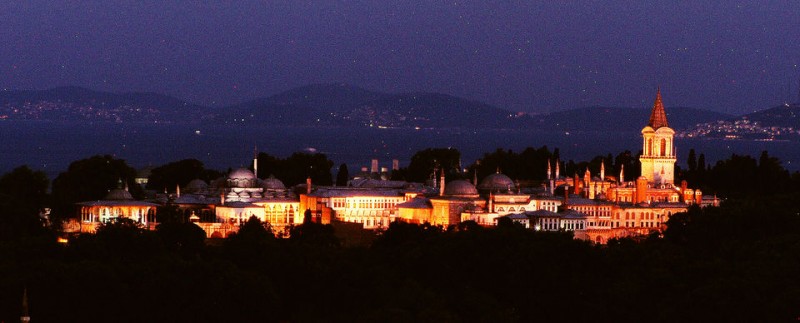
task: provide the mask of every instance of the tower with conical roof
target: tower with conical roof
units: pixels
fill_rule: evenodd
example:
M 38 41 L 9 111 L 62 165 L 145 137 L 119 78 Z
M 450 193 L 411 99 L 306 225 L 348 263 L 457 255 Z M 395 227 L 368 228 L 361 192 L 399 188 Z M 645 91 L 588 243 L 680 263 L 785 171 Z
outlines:
M 674 184 L 674 167 L 676 160 L 674 145 L 674 137 L 675 131 L 669 127 L 659 87 L 651 114 L 648 123 L 642 130 L 643 144 L 642 155 L 640 156 L 641 168 L 641 176 L 647 178 L 648 182 L 653 183 L 665 183 Z

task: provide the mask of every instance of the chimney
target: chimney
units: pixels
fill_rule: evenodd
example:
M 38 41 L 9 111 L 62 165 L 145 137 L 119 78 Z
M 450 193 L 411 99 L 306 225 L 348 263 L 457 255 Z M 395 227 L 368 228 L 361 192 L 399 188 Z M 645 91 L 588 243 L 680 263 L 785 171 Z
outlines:
M 569 186 L 567 185 L 565 185 L 564 196 L 564 200 L 563 204 L 565 208 L 568 204 L 569 194 Z
M 379 170 L 378 159 L 372 159 L 371 164 L 371 173 L 378 173 Z
M 306 194 L 309 195 L 310 195 L 312 187 L 312 180 L 310 176 L 306 179 Z
M 176 184 L 176 197 L 178 197 L 179 198 L 181 194 L 180 189 L 180 188 L 179 184 Z
M 399 169 L 399 160 L 397 159 L 393 159 L 392 162 L 392 171 L 400 170 Z

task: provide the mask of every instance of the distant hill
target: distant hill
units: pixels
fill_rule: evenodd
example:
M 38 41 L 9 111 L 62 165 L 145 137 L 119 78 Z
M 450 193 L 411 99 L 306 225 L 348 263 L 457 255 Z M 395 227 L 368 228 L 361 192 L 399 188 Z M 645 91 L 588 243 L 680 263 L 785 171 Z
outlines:
M 251 101 L 219 110 L 215 121 L 228 123 L 251 122 L 262 124 L 287 125 L 362 126 L 368 127 L 441 128 L 463 127 L 484 128 L 517 128 L 523 125 L 529 118 L 479 102 L 437 93 L 412 93 L 390 94 L 374 92 L 343 84 L 318 84 L 298 88 L 266 98 Z
M 207 108 L 193 104 L 171 97 L 154 93 L 115 93 L 95 91 L 79 87 L 59 87 L 46 90 L 38 90 L 0 91 L 0 119 L 17 120 L 97 121 L 130 122 L 185 122 L 199 121 L 210 116 Z
M 800 129 L 800 103 L 795 103 L 793 104 L 785 104 L 775 107 L 747 114 L 738 119 L 747 119 L 753 122 L 757 122 L 765 126 L 788 127 L 796 129 Z
M 604 131 L 617 129 L 638 130 L 645 126 L 649 119 L 651 108 L 620 108 L 595 106 L 575 109 L 533 116 L 535 126 L 545 129 L 569 131 L 581 130 L 592 131 Z M 731 115 L 700 109 L 684 107 L 667 107 L 666 110 L 668 122 L 670 127 L 677 130 L 687 128 L 699 123 L 721 120 L 731 118 Z
M 800 140 L 800 103 L 786 104 L 737 117 L 732 117 L 711 122 L 701 123 L 678 134 L 685 137 L 714 138 L 738 140 L 758 140 L 763 141 L 784 140 L 795 141 Z

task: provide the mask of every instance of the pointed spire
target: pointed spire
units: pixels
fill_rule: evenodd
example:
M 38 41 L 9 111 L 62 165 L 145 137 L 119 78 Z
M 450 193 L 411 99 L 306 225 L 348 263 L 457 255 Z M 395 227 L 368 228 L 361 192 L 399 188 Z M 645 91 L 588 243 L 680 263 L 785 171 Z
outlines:
M 620 183 L 624 183 L 625 182 L 624 175 L 624 164 L 622 164 L 620 170 L 620 176 L 619 181 Z
M 547 178 L 548 180 L 552 179 L 551 164 L 551 162 L 548 158 L 547 167 Z
M 605 170 L 604 161 L 601 161 L 600 176 L 601 181 L 605 181 Z
M 30 322 L 28 303 L 27 288 L 24 288 L 22 300 L 22 314 L 20 318 L 20 321 L 24 323 L 26 322 Z
M 560 160 L 557 159 L 556 161 L 555 172 L 555 179 L 558 179 L 560 175 Z
M 648 125 L 654 129 L 657 129 L 663 127 L 668 127 L 668 124 L 665 112 L 659 87 L 657 92 L 657 96 L 652 110 Z

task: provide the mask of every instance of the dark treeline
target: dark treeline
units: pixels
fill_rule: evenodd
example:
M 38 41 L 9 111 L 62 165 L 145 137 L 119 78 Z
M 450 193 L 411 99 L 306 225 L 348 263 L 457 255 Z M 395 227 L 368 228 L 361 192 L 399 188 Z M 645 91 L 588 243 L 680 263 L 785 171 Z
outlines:
M 707 164 L 703 154 L 696 155 L 693 149 L 688 154 L 686 170 L 675 169 L 678 176 L 686 180 L 694 186 L 702 189 L 707 194 L 717 194 L 721 196 L 732 198 L 739 198 L 749 196 L 765 196 L 783 193 L 800 191 L 800 172 L 791 173 L 784 168 L 778 158 L 770 156 L 766 150 L 756 159 L 750 156 L 733 154 L 729 159 L 718 161 L 713 165 Z
M 202 230 L 191 224 L 172 223 L 161 225 L 156 232 L 145 231 L 126 221 L 102 227 L 97 234 L 77 237 L 65 245 L 56 244 L 54 235 L 42 234 L 0 243 L 0 321 L 15 321 L 20 315 L 22 290 L 27 287 L 31 316 L 38 321 L 432 321 L 788 321 L 800 316 L 800 280 L 795 279 L 800 263 L 800 208 L 796 202 L 800 195 L 795 194 L 766 199 L 760 198 L 729 202 L 720 208 L 698 209 L 672 217 L 662 238 L 652 236 L 637 240 L 613 240 L 605 247 L 573 239 L 570 233 L 537 233 L 503 221 L 497 228 L 483 228 L 469 222 L 447 230 L 434 226 L 394 223 L 369 246 L 342 248 L 332 226 L 309 223 L 294 228 L 290 239 L 277 239 L 259 221 L 251 219 L 238 234 L 219 243 L 204 244 Z

